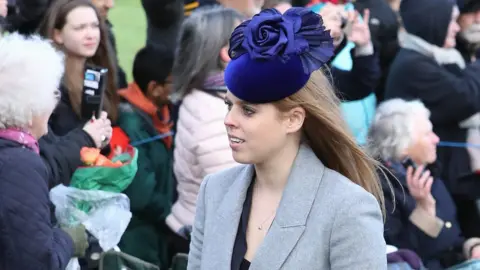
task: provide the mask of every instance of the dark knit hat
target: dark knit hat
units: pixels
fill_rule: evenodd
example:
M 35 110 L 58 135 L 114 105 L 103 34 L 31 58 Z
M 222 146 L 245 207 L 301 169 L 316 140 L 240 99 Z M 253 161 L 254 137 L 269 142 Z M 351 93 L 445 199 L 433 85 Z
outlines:
M 434 45 L 442 47 L 445 41 L 449 25 L 452 18 L 453 9 L 456 4 L 456 0 L 402 0 L 400 7 L 400 13 L 405 30 L 411 34 L 417 36 Z
M 460 11 L 462 14 L 467 13 L 476 12 L 480 10 L 480 0 L 457 0 L 457 1 Z

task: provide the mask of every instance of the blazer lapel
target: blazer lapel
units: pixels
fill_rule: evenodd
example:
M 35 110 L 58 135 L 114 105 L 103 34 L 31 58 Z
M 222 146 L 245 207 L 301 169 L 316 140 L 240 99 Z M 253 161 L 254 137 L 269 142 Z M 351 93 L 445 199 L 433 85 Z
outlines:
M 280 269 L 297 243 L 304 232 L 308 216 L 313 205 L 325 168 L 308 146 L 302 145 L 298 153 L 294 163 L 274 221 L 263 242 L 253 260 L 250 269 L 255 270 L 271 269 L 274 270 Z
M 243 204 L 245 200 L 247 191 L 254 174 L 254 169 L 253 165 L 247 165 L 243 171 L 238 175 L 226 194 L 218 210 L 214 230 L 217 239 L 219 239 L 218 243 L 214 248 L 212 246 L 214 257 L 210 259 L 214 259 L 216 265 L 220 267 L 217 269 L 231 269 L 231 261 L 235 239 L 237 234 L 240 219 L 243 208 Z

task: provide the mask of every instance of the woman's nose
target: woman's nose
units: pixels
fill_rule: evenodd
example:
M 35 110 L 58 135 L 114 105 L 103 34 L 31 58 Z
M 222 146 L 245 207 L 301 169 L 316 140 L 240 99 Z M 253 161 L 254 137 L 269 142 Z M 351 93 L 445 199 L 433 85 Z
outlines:
M 434 132 L 433 135 L 433 142 L 436 144 L 438 144 L 440 140 L 440 139 Z
M 93 28 L 95 27 L 88 27 L 86 33 L 86 37 L 89 39 L 93 39 L 95 35 L 94 32 L 95 34 L 96 29 Z
M 234 127 L 235 125 L 234 117 L 234 113 L 233 110 L 229 110 L 226 115 L 224 121 L 225 126 L 228 128 L 229 127 Z

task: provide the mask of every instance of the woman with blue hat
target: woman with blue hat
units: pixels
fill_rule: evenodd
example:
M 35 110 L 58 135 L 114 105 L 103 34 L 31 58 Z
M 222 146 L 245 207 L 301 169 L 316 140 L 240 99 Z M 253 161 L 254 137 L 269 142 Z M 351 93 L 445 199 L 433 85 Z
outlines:
M 383 203 L 382 191 L 376 173 L 376 163 L 357 146 L 342 118 L 337 97 L 322 68 L 333 55 L 334 47 L 329 32 L 325 30 L 321 16 L 305 8 L 291 8 L 283 15 L 273 9 L 267 9 L 237 27 L 231 36 L 229 54 L 232 59 L 225 72 L 225 80 L 228 90 L 225 101 L 229 111 L 224 119 L 234 159 L 242 165 L 207 176 L 200 187 L 187 269 L 251 269 L 387 269 L 382 215 Z

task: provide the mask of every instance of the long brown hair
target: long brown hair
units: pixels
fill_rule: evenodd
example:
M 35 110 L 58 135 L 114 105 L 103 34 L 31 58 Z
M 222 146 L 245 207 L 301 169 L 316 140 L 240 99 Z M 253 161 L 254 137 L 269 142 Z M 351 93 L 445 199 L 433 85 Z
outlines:
M 109 117 L 114 123 L 117 119 L 118 115 L 118 107 L 119 98 L 117 94 L 116 69 L 113 59 L 113 50 L 108 39 L 108 33 L 106 25 L 95 6 L 92 4 L 91 0 L 55 0 L 49 9 L 43 21 L 40 25 L 39 32 L 45 37 L 53 40 L 55 30 L 61 30 L 65 25 L 68 14 L 77 7 L 90 7 L 94 9 L 100 24 L 100 41 L 98 49 L 93 57 L 87 59 L 87 63 L 106 68 L 109 70 L 107 77 L 108 77 L 107 88 L 105 92 L 104 106 L 104 110 L 108 112 Z M 83 69 L 81 73 L 81 77 L 78 78 L 79 74 L 69 68 L 68 59 L 66 60 L 66 68 L 63 82 L 67 88 L 72 107 L 76 114 L 80 116 L 83 81 Z M 60 45 L 56 44 L 59 49 L 64 49 Z
M 327 167 L 338 172 L 363 188 L 377 199 L 385 217 L 384 198 L 382 188 L 377 171 L 380 165 L 377 161 L 369 156 L 357 145 L 344 120 L 339 106 L 340 102 L 333 89 L 328 79 L 320 69 L 312 73 L 308 82 L 301 90 L 289 97 L 273 104 L 281 111 L 287 111 L 295 107 L 301 106 L 306 112 L 306 118 L 303 126 L 303 130 L 306 140 L 316 155 L 324 164 Z
M 235 10 L 219 6 L 207 6 L 198 9 L 189 17 L 184 21 L 179 32 L 179 36 L 177 50 L 173 69 L 174 85 L 174 91 L 172 95 L 173 102 L 178 102 L 191 92 L 193 88 L 202 88 L 205 80 L 211 72 L 223 72 L 224 66 L 219 53 L 223 46 L 227 46 L 231 35 L 236 25 L 241 22 L 242 16 Z

